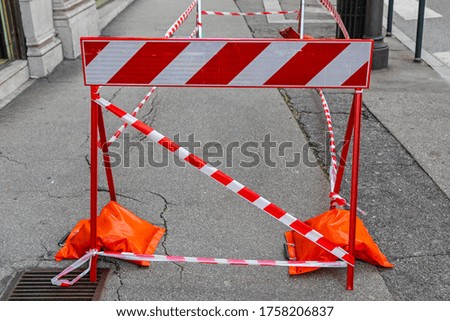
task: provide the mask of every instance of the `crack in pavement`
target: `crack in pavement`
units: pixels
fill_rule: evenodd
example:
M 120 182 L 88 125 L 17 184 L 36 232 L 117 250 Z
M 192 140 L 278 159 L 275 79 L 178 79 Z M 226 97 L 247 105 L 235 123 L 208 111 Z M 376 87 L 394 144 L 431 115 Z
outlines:
M 161 245 L 164 250 L 165 255 L 170 256 L 170 255 L 166 246 L 166 242 L 169 235 L 168 222 L 164 215 L 168 209 L 168 205 L 173 205 L 162 195 L 158 193 L 146 190 L 146 192 L 150 193 L 159 197 L 164 201 L 164 207 L 162 211 L 160 213 L 160 217 L 163 221 L 163 225 L 165 229 L 165 231 Z M 180 272 L 180 280 L 182 280 L 184 270 L 184 266 L 176 262 L 170 262 L 172 263 L 178 267 Z
M 27 167 L 27 163 L 21 162 L 9 157 L 9 156 L 2 154 L 4 153 L 0 151 L 0 158 L 3 158 L 11 162 L 13 162 L 17 164 L 22 165 L 26 167 Z
M 47 189 L 47 195 L 51 198 L 61 199 L 68 198 L 79 198 L 84 196 L 82 195 L 52 195 Z M 40 193 L 42 193 L 41 191 Z
M 85 160 L 89 168 L 91 168 L 90 158 L 89 157 L 89 153 L 88 153 L 84 155 Z
M 124 87 L 120 87 L 111 95 L 113 96 L 109 99 L 110 100 L 108 101 L 112 103 L 115 98 L 116 98 L 123 88 Z
M 136 198 L 120 193 L 116 191 L 116 195 L 121 197 L 135 201 L 142 204 L 146 204 L 146 203 Z M 107 188 L 103 187 L 98 187 L 97 190 L 99 192 L 105 193 L 109 193 L 109 190 Z
M 44 250 L 44 253 L 43 253 L 39 256 L 36 258 L 39 260 L 37 265 L 38 267 L 40 263 L 44 261 L 53 261 L 52 255 L 53 257 L 53 252 L 48 249 L 44 244 L 42 240 L 39 240 L 41 246 Z
M 245 16 L 243 17 L 245 22 L 249 30 L 252 35 L 253 38 L 257 38 L 256 33 L 256 32 L 251 26 L 251 25 L 248 20 L 249 17 Z M 236 6 L 239 10 L 241 12 L 243 12 L 243 10 L 239 4 L 236 0 L 233 1 Z M 251 16 L 250 18 L 252 18 Z
M 86 145 L 89 142 L 90 138 L 90 133 L 87 133 L 86 136 L 86 138 L 84 142 L 80 145 L 78 149 L 81 149 L 83 147 L 89 149 L 90 147 Z
M 124 286 L 124 282 L 122 278 L 122 270 L 120 266 L 119 262 L 115 261 L 113 263 L 116 269 L 116 271 L 115 272 L 118 277 L 120 285 L 117 289 L 116 292 L 117 296 L 119 301 L 123 300 L 122 299 L 120 292 L 121 288 Z
M 297 110 L 294 105 L 291 98 L 285 89 L 280 88 L 279 91 L 282 97 L 289 109 L 293 115 L 307 141 L 309 148 L 312 150 L 313 154 L 321 168 L 327 178 L 329 178 L 329 174 L 327 166 L 323 166 L 324 161 L 320 155 L 320 149 L 323 146 L 315 142 L 310 134 L 306 129 L 306 125 L 302 122 L 301 117 L 302 113 Z
M 153 99 L 150 102 L 151 107 L 149 111 L 145 114 L 142 116 L 141 121 L 148 125 L 148 126 L 152 127 L 157 117 L 158 108 L 160 105 L 160 101 L 156 99 L 158 98 L 158 94 L 156 92 Z M 139 138 L 139 142 L 141 142 L 147 138 L 148 137 L 139 132 L 137 137 Z M 147 118 L 151 115 L 152 115 L 151 119 L 147 120 Z
M 118 261 L 117 260 L 113 260 L 105 257 L 104 256 L 101 260 L 104 262 L 112 264 L 116 267 L 115 268 L 114 274 L 118 276 L 119 282 L 120 286 L 116 289 L 116 293 L 118 301 L 122 301 L 122 297 L 120 293 L 121 288 L 125 285 L 123 280 L 122 277 L 122 270 Z
M 167 200 L 164 196 L 156 192 L 146 190 L 143 191 L 153 195 L 157 196 L 163 200 L 164 204 L 163 208 L 159 214 L 159 216 L 162 220 L 165 231 L 163 238 L 161 242 L 161 247 L 163 248 L 165 255 L 170 256 L 170 254 L 166 246 L 166 244 L 169 234 L 168 221 L 165 216 L 164 216 L 170 205 L 174 205 Z M 135 201 L 141 204 L 147 204 L 147 203 L 134 197 L 121 193 L 116 192 L 116 195 L 121 197 Z M 171 262 L 179 268 L 180 274 L 180 281 L 182 278 L 184 270 L 184 266 L 176 262 Z M 109 193 L 108 189 L 103 187 L 99 187 L 97 191 L 102 192 Z

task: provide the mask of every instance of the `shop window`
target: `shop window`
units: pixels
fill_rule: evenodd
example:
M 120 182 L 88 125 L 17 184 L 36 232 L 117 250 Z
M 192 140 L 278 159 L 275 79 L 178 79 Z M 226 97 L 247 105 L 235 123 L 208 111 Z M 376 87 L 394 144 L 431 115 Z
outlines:
M 19 2 L 15 0 L 0 0 L 0 64 L 3 64 L 9 60 L 16 59 L 26 59 L 26 54 L 25 38 L 24 36 L 20 13 Z
M 97 8 L 98 8 L 110 1 L 112 0 L 96 0 L 96 2 Z

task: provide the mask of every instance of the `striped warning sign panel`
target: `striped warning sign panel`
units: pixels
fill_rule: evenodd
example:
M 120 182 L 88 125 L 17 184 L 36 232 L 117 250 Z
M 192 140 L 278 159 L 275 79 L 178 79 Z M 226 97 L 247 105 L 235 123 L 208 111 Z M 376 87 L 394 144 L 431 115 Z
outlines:
M 307 88 L 369 88 L 373 40 L 285 40 L 263 39 L 133 39 L 111 38 L 81 38 L 82 48 L 83 67 L 86 85 L 120 86 L 149 86 L 168 87 L 172 86 L 207 87 L 284 87 Z

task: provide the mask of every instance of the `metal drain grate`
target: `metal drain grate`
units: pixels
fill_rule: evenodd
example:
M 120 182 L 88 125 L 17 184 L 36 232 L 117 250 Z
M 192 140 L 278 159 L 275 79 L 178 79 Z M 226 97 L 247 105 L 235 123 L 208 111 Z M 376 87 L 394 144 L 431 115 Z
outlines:
M 61 272 L 61 269 L 35 269 L 20 272 L 17 274 L 3 295 L 1 299 L 5 301 L 94 301 L 99 300 L 104 288 L 109 269 L 98 269 L 97 282 L 91 283 L 89 280 L 89 274 L 85 276 L 74 285 L 70 287 L 60 287 L 52 285 L 50 280 L 56 275 Z M 72 279 L 81 273 L 83 270 L 75 270 L 67 275 L 67 279 Z

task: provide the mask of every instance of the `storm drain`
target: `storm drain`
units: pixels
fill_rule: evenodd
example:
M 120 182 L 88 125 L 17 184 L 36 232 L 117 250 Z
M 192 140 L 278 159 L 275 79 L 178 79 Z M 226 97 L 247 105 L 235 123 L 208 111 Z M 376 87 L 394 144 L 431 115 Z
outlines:
M 1 299 L 5 301 L 94 301 L 99 300 L 103 291 L 106 281 L 107 276 L 110 270 L 108 269 L 97 269 L 97 282 L 90 283 L 89 274 L 85 276 L 72 286 L 68 287 L 61 287 L 52 285 L 50 280 L 56 275 L 60 273 L 62 269 L 35 269 L 20 272 L 16 275 L 7 289 Z M 78 275 L 84 270 L 75 270 L 68 274 L 65 278 L 72 279 Z

